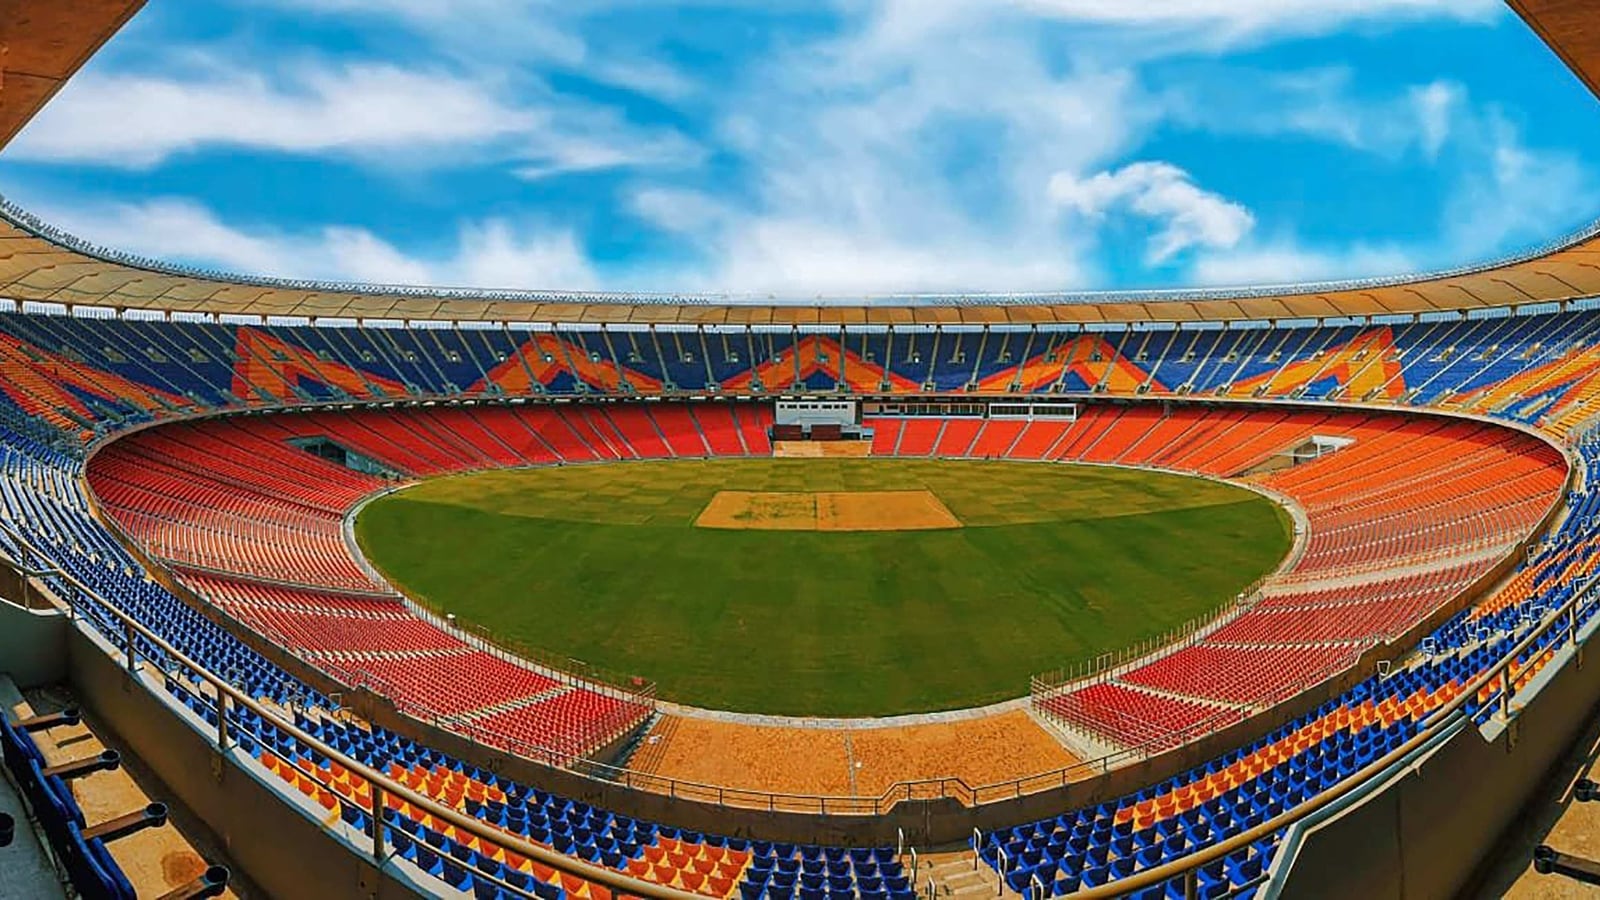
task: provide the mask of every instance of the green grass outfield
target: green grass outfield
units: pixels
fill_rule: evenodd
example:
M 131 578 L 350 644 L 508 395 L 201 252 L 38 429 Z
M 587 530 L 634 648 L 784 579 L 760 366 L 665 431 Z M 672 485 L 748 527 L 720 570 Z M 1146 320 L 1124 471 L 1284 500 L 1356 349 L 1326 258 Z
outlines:
M 1291 520 L 1278 506 L 1246 490 L 1178 476 L 1100 467 L 963 461 L 761 459 L 630 463 L 496 472 L 435 480 L 371 503 L 356 522 L 357 537 L 370 559 L 412 596 L 529 645 L 658 681 L 661 697 L 708 707 L 777 714 L 837 716 L 890 715 L 984 704 L 1026 693 L 1029 675 L 1111 651 L 1164 632 L 1223 603 L 1276 565 L 1291 546 Z M 967 527 L 940 531 L 872 532 L 734 531 L 693 527 L 692 523 L 717 491 L 873 491 L 913 489 L 932 491 Z

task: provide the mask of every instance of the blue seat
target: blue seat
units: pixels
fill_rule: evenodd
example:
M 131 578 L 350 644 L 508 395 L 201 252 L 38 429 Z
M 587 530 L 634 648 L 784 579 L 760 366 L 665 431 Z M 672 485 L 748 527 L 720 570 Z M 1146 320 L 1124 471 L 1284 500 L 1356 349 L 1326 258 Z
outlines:
M 442 877 L 445 882 L 458 890 L 465 891 L 472 891 L 473 877 L 465 868 L 452 859 L 444 859 Z

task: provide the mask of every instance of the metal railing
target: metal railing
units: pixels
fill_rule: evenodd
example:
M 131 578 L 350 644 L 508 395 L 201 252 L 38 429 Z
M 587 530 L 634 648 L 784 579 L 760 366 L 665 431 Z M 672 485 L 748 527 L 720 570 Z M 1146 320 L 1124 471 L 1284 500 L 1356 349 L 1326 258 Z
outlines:
M 79 594 L 67 593 L 65 602 L 75 627 L 88 628 L 78 608 L 80 595 L 92 600 L 121 625 L 124 666 L 135 676 L 139 668 L 137 636 L 162 652 L 176 668 L 193 674 L 212 690 L 217 713 L 216 747 L 223 753 L 230 747 L 229 707 L 247 709 L 313 751 L 335 761 L 368 786 L 371 809 L 325 787 L 342 807 L 354 806 L 372 817 L 372 854 L 379 864 L 389 856 L 382 811 L 386 797 L 395 797 L 490 844 L 565 872 L 606 886 L 623 895 L 690 900 L 697 894 L 641 880 L 534 844 L 439 803 L 366 766 L 286 720 L 278 710 L 261 703 L 184 654 L 68 572 L 56 567 L 29 567 L 7 559 L 6 564 L 15 570 L 56 578 Z M 1108 884 L 1068 895 L 1083 900 L 1115 897 L 1182 877 L 1193 885 L 1197 870 L 1304 819 L 1366 784 L 1436 737 L 1465 714 L 1465 706 L 1487 688 L 1498 694 L 1499 716 L 1511 719 L 1516 660 L 1557 628 L 1563 629 L 1567 646 L 1577 646 L 1581 611 L 1592 602 L 1599 575 L 1592 577 L 1563 604 L 1547 613 L 1532 630 L 1429 717 L 1424 727 L 1402 745 L 1331 788 L 1245 832 L 1184 857 Z M 0 526 L 27 552 L 42 556 L 38 549 L 7 526 Z M 285 760 L 301 775 L 322 785 L 318 774 Z M 523 896 L 533 895 L 506 884 L 504 888 Z M 956 779 L 942 779 L 924 784 L 942 786 Z
M 1514 668 L 1526 668 L 1533 662 L 1518 664 L 1518 657 L 1538 646 L 1542 637 L 1563 628 L 1566 646 L 1577 647 L 1581 609 L 1592 603 L 1600 574 L 1585 582 L 1567 601 L 1547 614 L 1532 630 L 1467 685 L 1458 694 L 1426 717 L 1426 723 L 1417 733 L 1394 750 L 1312 798 L 1240 834 L 1189 855 L 1109 883 L 1062 896 L 1080 900 L 1108 900 L 1183 877 L 1187 896 L 1196 896 L 1197 870 L 1301 821 L 1354 792 L 1445 732 L 1467 714 L 1465 707 L 1485 689 L 1493 689 L 1490 699 L 1498 701 L 1498 715 L 1507 723 L 1513 718 Z
M 659 776 L 585 759 L 568 749 L 545 747 L 497 736 L 490 744 L 483 731 L 449 713 L 442 713 L 413 702 L 398 705 L 404 713 L 415 715 L 485 748 L 508 751 L 604 781 L 677 798 L 736 808 L 806 814 L 867 816 L 882 815 L 901 802 L 952 799 L 970 807 L 1000 802 L 1054 789 L 1103 774 L 1124 764 L 1146 760 L 1244 718 L 1231 709 L 1168 735 L 1139 742 L 1098 757 L 1052 770 L 976 786 L 959 777 L 949 776 L 894 783 L 878 797 L 834 796 L 749 790 Z M 330 673 L 325 666 L 300 660 L 331 680 L 384 687 L 382 681 L 360 673 Z M 202 596 L 184 589 L 182 595 L 200 603 L 239 630 L 260 630 L 246 625 Z M 142 563 L 152 562 L 110 517 L 98 517 Z M 1333 676 L 1331 669 L 1306 679 L 1289 689 L 1290 694 L 1310 687 Z M 286 403 L 274 411 L 287 411 L 298 408 L 336 408 L 342 404 Z M 1280 691 L 1271 701 L 1258 704 L 1248 712 L 1259 715 L 1288 695 Z M 1498 422 L 1503 426 L 1543 439 L 1542 435 L 1519 423 Z M 414 398 L 375 405 L 409 406 L 422 402 Z M 1298 543 L 1287 564 L 1304 548 Z M 1269 578 L 1274 580 L 1284 574 L 1282 567 Z M 1270 495 L 1255 484 L 1243 486 Z M 1239 607 L 1229 603 L 1224 609 L 1235 612 Z M 388 690 L 392 699 L 403 695 Z

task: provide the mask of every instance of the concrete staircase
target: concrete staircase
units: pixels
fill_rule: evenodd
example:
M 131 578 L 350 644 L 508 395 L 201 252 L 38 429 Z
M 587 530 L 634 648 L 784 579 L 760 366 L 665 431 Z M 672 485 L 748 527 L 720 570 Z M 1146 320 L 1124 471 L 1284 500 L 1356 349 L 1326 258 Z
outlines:
M 916 888 L 920 896 L 927 898 L 930 880 L 935 894 L 934 900 L 992 900 L 996 898 L 1017 898 L 1021 896 L 1004 887 L 997 874 L 988 866 L 981 863 L 974 869 L 974 855 L 970 849 L 963 848 L 955 851 L 933 852 L 920 856 Z

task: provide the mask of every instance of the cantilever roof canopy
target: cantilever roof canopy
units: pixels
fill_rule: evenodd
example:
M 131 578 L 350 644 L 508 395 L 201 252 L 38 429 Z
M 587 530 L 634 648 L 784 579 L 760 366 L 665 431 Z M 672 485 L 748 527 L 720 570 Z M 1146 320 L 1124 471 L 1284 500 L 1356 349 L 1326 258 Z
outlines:
M 0 4 L 0 124 L 0 148 L 7 144 L 59 89 L 111 36 L 144 5 L 145 0 L 14 0 Z
M 1540 252 L 1499 263 L 1435 275 L 1332 284 L 1239 290 L 1093 294 L 895 296 L 823 301 L 693 295 L 608 294 L 420 288 L 298 282 L 192 271 L 91 247 L 12 207 L 0 207 L 0 295 L 17 300 L 83 306 L 237 316 L 597 324 L 725 325 L 1004 325 L 1166 322 L 1174 323 L 1361 317 L 1485 309 L 1600 296 L 1600 225 Z M 14 0 L 0 8 L 0 45 L 7 49 L 0 92 L 0 146 L 9 141 L 66 79 L 143 4 L 143 0 Z M 1507 0 L 1590 89 L 1600 95 L 1600 27 L 1591 0 Z

